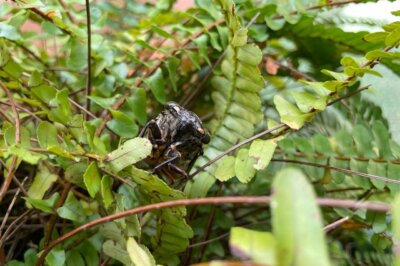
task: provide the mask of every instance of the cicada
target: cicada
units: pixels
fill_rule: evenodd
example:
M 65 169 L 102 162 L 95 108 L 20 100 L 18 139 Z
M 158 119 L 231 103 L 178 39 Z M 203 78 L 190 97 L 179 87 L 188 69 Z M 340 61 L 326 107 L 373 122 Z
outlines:
M 139 136 L 149 139 L 153 146 L 151 155 L 145 161 L 152 167 L 154 172 L 163 172 L 169 178 L 171 182 L 178 177 L 188 178 L 188 174 L 194 163 L 199 156 L 203 154 L 203 145 L 210 143 L 210 134 L 203 125 L 199 117 L 194 113 L 173 102 L 168 102 L 165 108 L 156 118 L 149 121 L 142 130 Z

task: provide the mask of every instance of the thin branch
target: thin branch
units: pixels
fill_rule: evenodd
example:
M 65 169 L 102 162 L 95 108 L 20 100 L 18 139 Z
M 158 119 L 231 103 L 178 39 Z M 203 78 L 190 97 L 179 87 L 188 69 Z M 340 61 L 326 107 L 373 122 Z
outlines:
M 87 31 L 87 37 L 88 41 L 87 48 L 87 61 L 88 65 L 87 74 L 87 79 L 85 95 L 86 96 L 85 107 L 86 110 L 90 110 L 90 99 L 89 97 L 91 93 L 91 24 L 90 11 L 90 7 L 89 0 L 85 0 L 86 8 Z M 88 113 L 85 112 L 85 120 L 88 120 Z
M 364 177 L 371 179 L 379 180 L 380 181 L 389 183 L 398 184 L 400 185 L 400 180 L 397 180 L 384 177 L 376 175 L 369 174 L 356 171 L 337 167 L 328 165 L 326 165 L 315 163 L 304 161 L 286 159 L 282 159 L 274 158 L 270 160 L 274 162 L 279 162 L 292 163 L 299 164 L 321 168 L 332 170 L 343 173 L 353 175 Z
M 350 219 L 349 216 L 345 216 L 347 217 L 344 217 L 324 227 L 324 231 L 327 232 L 328 232 L 338 227 L 349 220 Z
M 130 90 L 126 91 L 115 103 L 112 107 L 113 111 L 121 107 L 125 101 L 131 94 L 132 89 L 134 89 L 140 86 L 144 80 L 158 69 L 166 59 L 176 54 L 178 51 L 189 43 L 197 38 L 206 31 L 207 31 L 221 24 L 226 20 L 220 19 L 202 29 L 196 32 L 183 41 L 180 45 L 178 45 L 177 49 L 171 50 L 168 54 L 161 58 L 160 58 L 158 62 L 147 70 L 143 75 L 143 76 L 136 80 L 132 86 Z M 106 124 L 111 118 L 110 112 L 106 109 L 102 115 L 103 119 L 100 125 L 96 131 L 96 136 L 99 136 L 105 128 Z
M 205 198 L 183 199 L 163 202 L 146 205 L 107 216 L 94 220 L 74 229 L 60 237 L 51 243 L 42 251 L 36 265 L 39 266 L 43 265 L 44 259 L 51 250 L 53 248 L 59 244 L 81 232 L 85 231 L 96 226 L 122 218 L 131 215 L 168 208 L 182 206 L 205 205 L 217 205 L 230 203 L 243 204 L 269 204 L 272 198 L 269 196 L 232 196 L 230 197 L 211 197 Z M 390 205 L 385 203 L 365 202 L 361 202 L 352 200 L 348 200 L 325 198 L 318 198 L 317 202 L 320 206 L 329 207 L 336 207 L 358 209 L 365 209 L 373 211 L 384 212 L 390 211 Z

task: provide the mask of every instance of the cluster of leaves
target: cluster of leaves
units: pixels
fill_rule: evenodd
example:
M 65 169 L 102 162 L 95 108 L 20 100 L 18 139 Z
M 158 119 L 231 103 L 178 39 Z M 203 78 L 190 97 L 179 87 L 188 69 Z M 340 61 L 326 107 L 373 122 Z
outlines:
M 400 215 L 398 207 L 393 208 L 392 215 L 374 210 L 333 208 L 319 210 L 317 196 L 358 201 L 370 198 L 399 205 L 400 146 L 391 139 L 390 128 L 380 109 L 356 94 L 361 92 L 360 82 L 365 74 L 383 76 L 372 68 L 379 62 L 397 72 L 399 54 L 395 49 L 400 43 L 399 21 L 384 25 L 381 32 L 346 32 L 334 24 L 325 24 L 313 10 L 340 6 L 344 3 L 321 5 L 320 1 L 234 1 L 197 1 L 196 6 L 184 11 L 173 11 L 174 1 L 162 0 L 153 5 L 126 1 L 115 3 L 100 1 L 89 3 L 90 17 L 80 1 L 53 1 L 44 5 L 41 0 L 16 1 L 0 5 L 0 114 L 1 118 L 0 159 L 4 181 L 0 190 L 2 222 L 0 226 L 0 264 L 17 265 L 35 265 L 46 251 L 45 262 L 49 265 L 96 265 L 100 264 L 151 265 L 158 263 L 169 265 L 187 264 L 204 260 L 237 258 L 270 265 L 322 265 L 356 263 L 361 260 L 389 265 L 400 238 Z M 139 130 L 169 100 L 174 100 L 210 119 L 206 124 L 213 137 L 192 170 L 193 179 L 188 182 L 183 192 L 172 187 L 161 178 L 142 168 L 141 161 L 151 153 L 152 146 L 149 140 L 137 137 Z M 95 223 L 101 217 L 115 215 L 142 205 L 215 195 L 270 195 L 271 208 L 215 206 L 165 208 L 139 215 L 122 216 L 85 231 L 85 226 Z M 342 227 L 325 237 L 323 225 L 346 219 Z M 84 228 L 53 248 L 50 243 L 79 228 Z M 230 232 L 229 248 L 225 241 L 207 241 L 212 238 L 219 239 Z M 40 32 L 27 32 L 25 23 L 38 26 Z M 223 159 L 205 168 L 207 162 L 224 155 Z M 268 139 L 251 138 L 258 131 L 259 137 L 269 135 Z M 88 39 L 88 20 L 92 28 Z M 394 261 L 399 264 L 400 256 L 396 254 Z

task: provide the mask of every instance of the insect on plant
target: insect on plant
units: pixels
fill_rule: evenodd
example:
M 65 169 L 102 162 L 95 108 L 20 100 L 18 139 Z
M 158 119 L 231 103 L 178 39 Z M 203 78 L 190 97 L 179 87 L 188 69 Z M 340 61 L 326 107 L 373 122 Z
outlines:
M 145 161 L 153 168 L 153 172 L 163 172 L 171 182 L 178 176 L 187 179 L 189 171 L 198 157 L 203 154 L 203 144 L 208 144 L 210 141 L 210 133 L 204 128 L 200 119 L 195 113 L 187 110 L 176 103 L 172 102 L 168 102 L 165 109 L 154 119 L 150 120 L 145 126 L 139 135 L 141 137 L 148 138 L 153 146 L 151 155 Z

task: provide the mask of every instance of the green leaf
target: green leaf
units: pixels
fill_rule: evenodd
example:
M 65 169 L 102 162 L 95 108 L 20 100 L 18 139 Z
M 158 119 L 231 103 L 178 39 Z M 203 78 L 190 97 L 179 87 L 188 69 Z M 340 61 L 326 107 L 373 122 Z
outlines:
M 60 217 L 66 219 L 71 220 L 77 222 L 83 222 L 86 220 L 86 216 L 83 208 L 80 202 L 77 200 L 72 192 L 69 192 L 66 200 L 63 206 L 57 209 L 57 212 Z
M 154 25 L 151 25 L 152 30 L 156 33 L 163 37 L 171 39 L 175 39 L 175 36 L 171 34 L 159 27 L 153 24 Z
M 70 55 L 67 59 L 67 64 L 68 66 L 77 70 L 83 70 L 86 66 L 87 68 L 87 44 L 82 42 L 76 38 L 71 38 L 69 43 L 70 47 Z
M 32 87 L 37 86 L 41 84 L 42 84 L 43 80 L 43 78 L 40 72 L 36 70 L 34 72 L 33 70 L 31 77 L 30 77 L 28 82 L 28 86 Z
M 50 103 L 51 108 L 48 114 L 49 119 L 56 122 L 67 125 L 70 121 L 72 117 L 72 112 L 69 103 L 68 96 L 68 92 L 67 88 L 57 92 L 56 95 L 55 99 L 53 99 Z
M 59 145 L 59 144 L 57 140 L 57 129 L 52 123 L 45 121 L 41 121 L 38 126 L 37 129 L 37 135 L 39 143 L 39 147 L 46 148 L 50 146 L 55 146 Z
M 235 47 L 242 46 L 246 44 L 247 42 L 247 34 L 248 30 L 246 28 L 242 28 L 235 32 L 235 33 L 232 40 L 232 45 Z
M 226 156 L 219 162 L 218 162 L 216 171 L 215 172 L 215 176 L 218 180 L 222 181 L 226 181 L 230 179 L 235 176 L 235 157 L 231 156 Z
M 255 159 L 257 163 L 252 166 L 257 170 L 261 170 L 267 167 L 274 153 L 275 149 L 277 146 L 279 140 L 278 139 L 274 139 L 264 140 L 256 139 L 258 140 L 253 141 L 250 147 L 249 152 L 249 156 Z
M 65 250 L 61 249 L 57 249 L 55 248 L 50 251 L 50 252 L 46 257 L 45 259 L 47 264 L 50 266 L 64 266 L 66 258 L 65 254 Z
M 6 129 L 4 134 L 4 138 L 8 146 L 9 145 L 10 146 L 16 144 L 16 138 L 15 140 L 16 134 L 16 130 L 15 126 L 11 126 Z M 31 146 L 30 141 L 30 134 L 27 128 L 22 126 L 21 128 L 20 126 L 20 143 L 19 145 L 23 147 L 29 147 Z
M 240 149 L 237 155 L 235 162 L 235 171 L 236 175 L 240 182 L 244 183 L 248 183 L 254 176 L 256 172 L 255 168 L 253 167 L 257 162 L 254 158 L 250 157 L 249 156 L 249 150 L 247 149 Z
M 363 37 L 364 40 L 368 42 L 375 43 L 384 42 L 388 34 L 388 32 L 374 32 L 369 34 L 368 34 Z
M 79 252 L 75 250 L 70 250 L 66 255 L 66 266 L 85 266 L 85 262 L 83 258 Z
M 113 117 L 112 121 L 107 122 L 107 126 L 115 133 L 120 136 L 126 138 L 131 138 L 135 137 L 138 133 L 139 129 L 137 125 L 134 121 L 134 120 L 129 117 L 125 114 L 123 112 L 111 109 L 109 109 Z
M 321 111 L 325 109 L 327 105 L 328 96 L 325 97 L 317 98 L 313 95 L 309 93 L 305 92 L 292 91 L 291 94 L 293 98 L 294 98 L 299 109 L 304 113 L 306 113 L 312 110 L 317 110 Z
M 174 57 L 170 57 L 166 62 L 166 64 L 170 81 L 171 81 L 172 89 L 173 87 L 174 92 L 177 92 L 177 73 L 180 62 L 181 61 L 177 58 L 173 56 Z M 137 90 L 136 88 L 135 91 Z
M 314 265 L 316 261 L 320 266 L 330 265 L 326 242 L 324 235 L 321 215 L 312 186 L 308 182 L 305 176 L 300 170 L 292 168 L 286 168 L 278 172 L 273 182 L 273 190 L 274 192 L 271 204 L 272 210 L 272 218 L 273 232 L 277 242 L 277 265 L 283 266 L 296 265 L 301 266 Z
M 399 44 L 400 40 L 400 27 L 398 27 L 387 35 L 385 40 L 385 44 L 388 46 L 395 46 Z
M 158 68 L 152 76 L 151 76 L 145 81 L 148 85 L 157 101 L 158 101 L 162 104 L 166 104 L 166 95 L 165 88 L 164 79 L 161 68 Z
M 28 163 L 34 165 L 38 164 L 39 161 L 42 160 L 46 159 L 46 156 L 43 155 L 38 153 L 32 152 L 25 148 L 21 147 L 21 145 L 19 145 L 15 144 L 15 145 L 10 146 L 7 151 L 7 153 L 14 155 L 15 155 L 19 158 Z
M 326 69 L 321 70 L 322 73 L 328 76 L 330 76 L 334 78 L 336 80 L 342 82 L 343 82 L 349 77 L 346 74 L 338 72 L 331 71 Z
M 108 256 L 120 262 L 124 265 L 131 265 L 132 263 L 130 259 L 129 255 L 125 248 L 124 246 L 124 248 L 117 242 L 110 240 L 106 240 L 103 245 L 103 252 Z
M 152 149 L 152 144 L 148 139 L 144 138 L 136 138 L 129 140 L 124 143 L 117 149 L 105 156 L 104 161 L 109 164 L 113 171 L 118 172 L 126 167 L 144 159 L 151 153 Z
M 42 84 L 40 85 L 35 87 L 31 89 L 31 91 L 33 94 L 34 95 L 43 102 L 47 104 L 49 104 L 51 100 L 52 100 L 56 97 L 57 91 L 56 89 L 46 84 Z
M 381 176 L 386 177 L 387 175 L 387 163 L 380 162 L 376 162 L 372 160 L 369 160 L 367 169 L 369 174 Z M 383 189 L 387 183 L 382 181 L 374 179 L 371 179 L 372 184 L 377 188 L 379 189 Z
M 147 99 L 145 90 L 142 88 L 137 88 L 132 91 L 132 95 L 128 98 L 127 99 L 127 103 L 132 111 L 136 120 L 142 125 L 146 124 L 147 118 L 146 108 L 147 104 Z
M 299 129 L 303 126 L 305 122 L 310 120 L 312 118 L 312 114 L 303 113 L 295 106 L 287 101 L 279 95 L 274 96 L 274 103 L 280 115 L 281 119 L 281 121 L 293 129 Z
M 376 147 L 378 148 L 378 156 L 379 158 L 390 159 L 393 157 L 391 151 L 389 143 L 390 136 L 388 130 L 382 121 L 377 121 L 373 123 L 372 131 L 373 135 L 374 135 Z
M 0 37 L 3 37 L 10 40 L 15 41 L 21 39 L 21 36 L 15 27 L 4 22 L 0 22 Z
M 95 162 L 92 162 L 87 168 L 84 174 L 83 179 L 86 187 L 91 197 L 94 198 L 97 193 L 100 189 L 101 183 L 101 179 L 99 170 Z
M 108 208 L 114 200 L 113 194 L 112 191 L 112 185 L 113 181 L 112 177 L 106 175 L 105 177 L 104 175 L 101 181 L 101 193 L 103 200 L 103 201 L 105 208 Z
M 58 177 L 57 175 L 50 172 L 48 168 L 42 165 L 39 165 L 38 170 L 28 191 L 28 197 L 34 199 L 42 199 L 46 192 L 52 185 L 57 179 Z
M 276 265 L 276 241 L 273 235 L 269 232 L 262 232 L 248 229 L 240 227 L 232 227 L 230 233 L 229 244 L 232 254 L 239 258 L 243 260 L 251 259 L 251 261 L 265 265 Z
M 394 264 L 392 265 L 399 266 L 400 266 L 400 251 L 397 247 L 398 243 L 400 243 L 400 194 L 397 194 L 392 204 L 392 210 L 391 208 L 392 218 L 392 224 L 391 222 L 393 235 L 393 240 L 395 247 L 393 250 L 394 252 Z
M 137 243 L 134 238 L 130 237 L 127 241 L 127 251 L 131 260 L 135 266 L 155 266 L 156 264 L 150 253 L 146 247 Z
M 382 58 L 398 58 L 400 57 L 400 53 L 391 52 L 387 52 L 379 50 L 372 50 L 374 51 L 370 51 L 365 55 L 366 59 L 370 60 L 374 60 Z
M 237 55 L 238 60 L 251 65 L 256 66 L 261 62 L 262 58 L 262 53 L 259 47 L 254 44 L 246 44 L 246 45 L 239 47 Z
M 56 203 L 60 197 L 58 192 L 56 192 L 49 197 L 51 198 L 45 199 L 37 199 L 28 197 L 24 197 L 28 204 L 29 202 L 28 207 L 31 206 L 32 206 L 35 208 L 47 213 L 53 213 L 53 208 L 55 207 Z
M 76 161 L 80 160 L 74 157 L 74 156 L 64 149 L 62 147 L 58 146 L 49 146 L 47 150 L 52 153 L 61 157 L 67 158 Z

